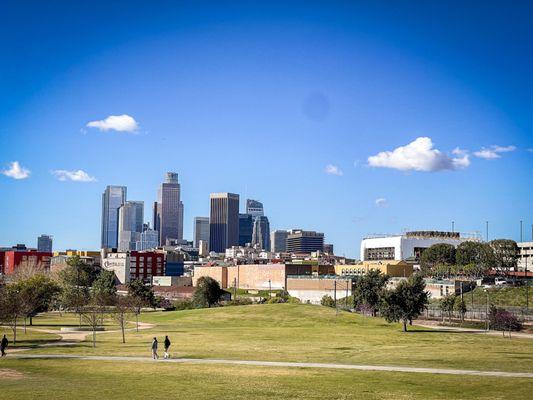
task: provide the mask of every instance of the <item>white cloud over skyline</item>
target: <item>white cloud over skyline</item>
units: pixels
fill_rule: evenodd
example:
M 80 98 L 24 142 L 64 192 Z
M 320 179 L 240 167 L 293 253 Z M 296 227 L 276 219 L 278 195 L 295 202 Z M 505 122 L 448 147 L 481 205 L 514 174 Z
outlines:
M 343 171 L 337 166 L 332 164 L 328 164 L 325 168 L 325 172 L 328 174 L 332 175 L 341 176 L 343 175 Z
M 386 207 L 388 206 L 388 202 L 386 198 L 377 198 L 375 201 L 376 206 L 381 207 Z
M 29 169 L 22 167 L 18 161 L 14 161 L 9 164 L 9 168 L 7 169 L 2 170 L 2 174 L 6 176 L 14 179 L 19 180 L 25 179 L 29 177 L 31 172 Z
M 411 170 L 425 172 L 433 172 L 445 170 L 456 170 L 465 168 L 470 165 L 470 159 L 468 154 L 463 150 L 456 148 L 451 152 L 457 157 L 452 157 L 433 147 L 432 139 L 428 137 L 419 137 L 407 145 L 398 147 L 391 151 L 384 151 L 380 152 L 376 155 L 368 157 L 368 165 L 373 167 L 397 169 L 403 171 L 407 171 Z
M 55 170 L 51 172 L 58 180 L 63 181 L 86 182 L 94 182 L 98 180 L 94 177 L 90 176 L 88 173 L 82 170 L 74 170 L 70 171 L 66 170 Z
M 111 115 L 106 118 L 102 120 L 91 121 L 87 123 L 86 127 L 99 129 L 101 131 L 108 131 L 113 130 L 119 132 L 124 132 L 133 133 L 138 130 L 139 126 L 136 120 L 132 117 L 126 114 L 121 115 Z
M 516 146 L 511 145 L 509 146 L 502 146 L 494 145 L 489 148 L 483 148 L 480 150 L 473 153 L 475 157 L 486 159 L 488 160 L 501 158 L 500 153 L 512 152 L 512 151 L 516 150 Z

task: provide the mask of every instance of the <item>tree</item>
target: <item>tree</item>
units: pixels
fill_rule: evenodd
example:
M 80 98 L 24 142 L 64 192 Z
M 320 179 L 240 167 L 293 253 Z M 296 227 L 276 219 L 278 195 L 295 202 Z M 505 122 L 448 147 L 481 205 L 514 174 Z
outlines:
M 32 317 L 36 315 L 39 312 L 47 311 L 55 296 L 59 295 L 60 289 L 57 283 L 51 280 L 48 276 L 41 272 L 23 279 L 17 281 L 14 285 L 19 294 L 20 305 L 21 305 L 24 315 L 25 321 L 28 317 L 30 320 L 30 325 L 32 325 Z
M 511 337 L 511 331 L 520 331 L 522 328 L 522 323 L 515 315 L 508 311 L 504 309 L 497 308 L 492 304 L 489 313 L 489 318 L 490 328 L 496 330 L 501 330 L 504 336 L 506 331 L 508 332 L 510 339 Z
M 102 270 L 98 276 L 93 282 L 92 286 L 92 290 L 95 296 L 98 303 L 104 305 L 109 305 L 113 304 L 117 292 L 115 284 L 115 276 L 114 271 Z
M 205 276 L 199 278 L 197 282 L 197 286 L 195 291 L 193 295 L 193 303 L 198 307 L 210 307 L 215 304 L 219 301 L 223 293 L 222 289 L 217 281 L 210 277 Z
M 16 343 L 18 322 L 20 318 L 24 316 L 24 312 L 21 305 L 22 303 L 19 290 L 17 289 L 15 285 L 3 285 L 0 289 L 0 323 L 9 326 L 13 332 L 13 343 Z
M 479 269 L 483 271 L 489 269 L 493 262 L 494 256 L 493 249 L 489 244 L 475 241 L 466 241 L 458 244 L 456 251 L 456 258 L 457 264 L 461 266 L 474 265 Z
M 412 320 L 418 317 L 426 307 L 428 302 L 428 292 L 425 291 L 425 283 L 423 278 L 417 274 L 412 276 L 407 280 L 402 281 L 392 290 L 385 291 L 383 296 L 380 310 L 382 315 L 389 322 L 402 322 L 403 326 L 403 331 L 407 333 L 407 323 L 412 323 Z
M 376 312 L 381 300 L 382 293 L 389 279 L 387 275 L 382 274 L 380 270 L 370 270 L 357 280 L 354 290 L 354 300 L 357 305 L 363 305 L 369 308 L 372 312 L 372 316 L 376 317 Z
M 103 326 L 104 317 L 107 311 L 106 306 L 101 304 L 100 301 L 94 293 L 90 297 L 89 303 L 80 310 L 82 318 L 91 328 L 92 332 L 92 336 L 93 348 L 96 347 L 96 332 L 99 328 Z
M 321 305 L 323 306 L 335 308 L 335 303 L 334 299 L 330 296 L 328 295 L 324 295 L 321 299 Z
M 122 335 L 122 343 L 126 343 L 125 336 L 125 329 L 127 322 L 127 317 L 129 313 L 135 312 L 135 302 L 131 296 L 127 295 L 128 296 L 116 296 L 115 298 L 113 318 L 117 323 L 120 327 Z
M 448 316 L 449 323 L 451 324 L 452 320 L 453 312 L 454 311 L 456 298 L 455 295 L 448 295 L 440 299 L 439 307 L 441 310 L 443 314 L 443 321 L 444 319 L 444 314 L 447 314 Z
M 141 312 L 142 308 L 147 306 L 154 307 L 155 305 L 155 297 L 152 288 L 144 284 L 144 282 L 140 279 L 134 279 L 129 282 L 127 286 L 128 288 L 128 294 L 131 298 L 132 305 L 136 318 L 136 330 L 138 331 L 139 327 L 138 318 Z
M 467 308 L 465 300 L 459 296 L 459 297 L 456 298 L 455 305 L 455 310 L 459 312 L 461 316 L 461 322 L 463 323 L 465 319 L 465 315 L 467 311 Z
M 450 244 L 442 243 L 437 243 L 424 250 L 420 258 L 421 264 L 422 269 L 430 273 L 435 266 L 440 265 L 454 265 L 456 261 L 456 250 L 454 246 Z
M 516 269 L 518 257 L 519 257 L 519 249 L 517 244 L 514 240 L 504 239 L 498 239 L 490 242 L 490 245 L 493 251 L 493 259 L 494 265 L 497 271 L 501 273 L 507 274 L 511 269 Z

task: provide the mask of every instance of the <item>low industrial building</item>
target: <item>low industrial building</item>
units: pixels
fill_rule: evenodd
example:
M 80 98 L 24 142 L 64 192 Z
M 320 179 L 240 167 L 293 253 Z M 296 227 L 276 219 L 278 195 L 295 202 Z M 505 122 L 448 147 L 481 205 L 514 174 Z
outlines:
M 0 251 L 0 257 L 3 260 L 0 262 L 1 268 L 1 274 L 10 275 L 15 273 L 17 269 L 26 267 L 31 268 L 39 268 L 49 272 L 52 253 L 50 252 L 41 252 L 35 249 L 31 249 L 22 244 L 17 245 Z
M 458 232 L 422 231 L 413 231 L 398 235 L 375 235 L 371 237 L 364 238 L 361 243 L 360 252 L 361 260 L 366 261 L 391 260 L 418 260 L 424 250 L 435 244 L 444 243 L 450 244 L 456 246 L 465 241 L 472 240 L 480 240 L 476 235 L 462 235 Z
M 367 273 L 371 270 L 377 270 L 390 277 L 408 277 L 413 274 L 413 265 L 401 260 L 386 260 L 384 261 L 365 261 L 361 263 L 348 265 L 339 264 L 335 265 L 335 271 L 336 275 L 347 276 L 352 276 L 363 275 Z
M 325 295 L 330 295 L 334 300 L 351 296 L 355 281 L 353 278 L 344 278 L 328 276 L 289 276 L 286 281 L 286 289 L 292 297 L 296 297 L 305 303 L 320 304 L 321 300 Z

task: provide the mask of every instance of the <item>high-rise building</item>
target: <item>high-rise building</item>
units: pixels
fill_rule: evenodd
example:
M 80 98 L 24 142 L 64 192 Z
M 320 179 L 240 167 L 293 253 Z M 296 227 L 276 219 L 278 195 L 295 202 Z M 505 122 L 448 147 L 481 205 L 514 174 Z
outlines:
M 270 251 L 270 227 L 268 218 L 265 216 L 257 216 L 254 221 L 252 239 L 252 245 L 259 245 L 262 250 Z
M 210 226 L 209 225 L 209 217 L 194 217 L 194 225 L 193 229 L 194 233 L 194 246 L 199 248 L 199 243 L 201 240 L 207 242 L 209 241 Z
M 272 252 L 286 252 L 287 250 L 287 240 L 289 232 L 286 230 L 275 230 L 271 232 L 271 248 Z
M 254 221 L 256 217 L 260 216 L 264 216 L 264 212 L 263 205 L 262 203 L 256 200 L 251 199 L 247 199 L 246 204 L 246 214 L 247 214 L 251 215 Z
M 157 247 L 159 242 L 159 235 L 157 231 L 149 228 L 146 229 L 140 234 L 139 239 L 136 243 L 135 250 L 140 251 L 148 250 L 153 249 Z
M 252 243 L 253 227 L 253 217 L 248 214 L 239 214 L 239 246 L 245 246 L 248 244 Z
M 334 245 L 332 244 L 324 244 L 324 248 L 323 249 L 324 253 L 325 253 L 329 255 L 334 255 Z
M 323 251 L 324 243 L 324 234 L 319 232 L 311 231 L 305 231 L 299 229 L 295 230 L 291 230 L 288 235 L 287 240 L 287 252 L 294 253 L 310 253 L 316 251 Z
M 136 242 L 140 240 L 140 236 L 143 230 L 144 212 L 144 202 L 140 201 L 126 201 L 119 209 L 119 222 L 118 245 L 119 251 L 127 251 L 136 249 Z
M 161 245 L 165 244 L 168 239 L 174 239 L 181 240 L 183 237 L 183 204 L 180 199 L 180 185 L 178 182 L 178 174 L 173 172 L 167 172 L 165 182 L 161 184 L 158 193 L 158 201 L 154 211 L 154 227 L 159 231 L 160 239 L 159 241 Z
M 118 244 L 118 232 L 119 208 L 126 202 L 127 188 L 124 186 L 107 186 L 102 196 L 102 218 L 101 241 L 101 248 L 117 248 Z
M 224 253 L 226 248 L 237 245 L 239 241 L 239 195 L 230 193 L 214 193 L 210 195 L 210 227 L 209 250 L 220 253 Z
M 39 252 L 52 252 L 52 248 L 53 244 L 52 236 L 43 234 L 38 237 L 37 243 L 37 247 Z

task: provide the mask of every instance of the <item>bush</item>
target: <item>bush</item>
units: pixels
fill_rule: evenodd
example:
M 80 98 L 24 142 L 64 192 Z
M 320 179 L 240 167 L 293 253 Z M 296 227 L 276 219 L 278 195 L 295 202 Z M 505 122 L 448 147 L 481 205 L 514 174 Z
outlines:
M 174 304 L 169 300 L 163 297 L 157 296 L 155 299 L 155 301 L 156 307 L 161 308 L 163 308 L 165 311 L 174 310 L 175 308 Z
M 267 304 L 274 304 L 281 303 L 285 303 L 289 300 L 288 299 L 281 297 L 276 297 L 278 296 L 271 298 L 266 301 Z
M 253 304 L 253 302 L 251 298 L 247 297 L 241 297 L 234 299 L 231 301 L 226 302 L 224 305 L 228 306 L 232 306 L 249 305 Z
M 195 308 L 193 303 L 191 300 L 187 299 L 182 299 L 180 300 L 176 300 L 174 303 L 174 308 L 177 310 L 184 310 L 193 309 Z
M 301 302 L 302 301 L 298 298 L 296 297 L 291 297 L 293 296 L 289 297 L 288 301 L 286 301 L 290 304 L 300 304 Z
M 492 305 L 490 310 L 489 317 L 490 328 L 496 330 L 505 331 L 509 332 L 509 336 L 512 331 L 520 331 L 522 328 L 522 323 L 515 315 L 508 311 L 504 309 L 499 309 Z
M 323 306 L 335 308 L 335 303 L 334 299 L 330 296 L 328 295 L 324 295 L 321 300 L 321 305 Z

